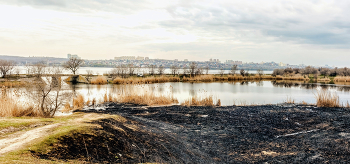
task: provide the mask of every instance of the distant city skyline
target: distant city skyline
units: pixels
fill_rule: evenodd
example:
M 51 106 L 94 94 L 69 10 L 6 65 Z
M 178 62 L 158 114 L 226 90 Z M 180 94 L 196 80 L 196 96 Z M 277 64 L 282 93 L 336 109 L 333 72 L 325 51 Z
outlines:
M 249 1 L 229 0 L 210 1 L 206 0 L 193 0 L 189 1 L 179 0 L 166 1 L 154 0 L 120 1 L 98 1 L 94 0 L 74 1 L 63 0 L 59 1 L 37 0 L 0 0 L 0 50 L 0 55 L 23 56 L 40 56 L 61 57 L 68 52 L 79 55 L 83 59 L 95 60 L 102 59 L 112 59 L 117 56 L 142 56 L 152 58 L 204 61 L 211 58 L 223 61 L 229 60 L 255 62 L 256 63 L 273 61 L 293 64 L 326 65 L 332 65 L 340 67 L 350 67 L 349 61 L 350 57 L 350 22 L 349 16 L 350 1 L 343 0 L 317 1 L 289 0 L 282 1 L 274 0 L 253 0 Z

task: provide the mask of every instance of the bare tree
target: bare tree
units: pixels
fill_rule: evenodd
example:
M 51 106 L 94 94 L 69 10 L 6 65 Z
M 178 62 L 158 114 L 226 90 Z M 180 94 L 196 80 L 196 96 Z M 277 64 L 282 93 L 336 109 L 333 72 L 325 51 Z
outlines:
M 3 79 L 14 67 L 15 63 L 13 61 L 1 60 L 0 61 L 0 74 L 1 72 Z
M 158 71 L 157 69 L 159 75 L 165 74 L 164 73 L 164 69 L 165 71 L 164 65 L 163 67 L 162 65 L 158 67 Z
M 149 68 L 149 73 L 150 75 L 154 75 L 155 73 L 156 65 L 150 65 Z
M 26 72 L 27 76 L 31 74 L 32 72 L 32 65 L 28 64 L 26 64 L 25 67 Z
M 202 67 L 198 67 L 195 72 L 196 75 L 200 75 L 203 74 L 203 68 Z
M 27 87 L 27 92 L 33 100 L 35 102 L 37 102 L 36 107 L 41 113 L 43 117 L 53 117 L 57 110 L 62 106 L 64 101 L 68 98 L 70 97 L 69 91 L 62 92 L 62 85 L 60 75 L 62 72 L 61 68 L 57 67 L 53 68 L 49 70 L 45 70 L 51 74 L 51 76 L 48 76 L 42 77 L 46 79 L 44 80 L 37 80 L 32 82 L 34 85 Z M 36 77 L 40 77 L 42 75 L 35 75 Z
M 35 77 L 39 78 L 43 76 L 42 75 L 46 73 L 46 63 L 45 65 L 43 61 L 42 61 L 37 63 L 33 65 L 32 64 L 32 68 L 31 70 Z
M 257 74 L 261 77 L 264 73 L 262 69 L 258 69 L 257 72 Z
M 177 73 L 178 75 L 178 70 L 179 68 L 178 67 L 173 65 L 173 66 L 170 67 L 171 71 L 171 73 L 175 76 Z
M 203 69 L 205 69 L 207 75 L 209 72 L 209 66 L 207 66 Z
M 284 73 L 284 69 L 274 69 L 272 75 L 274 77 L 278 75 L 283 75 Z
M 222 76 L 223 76 L 225 71 L 224 68 L 220 68 L 219 74 Z
M 233 76 L 235 74 L 237 69 L 237 65 L 233 65 L 231 68 L 230 72 Z
M 194 76 L 196 68 L 197 68 L 197 64 L 194 62 L 192 62 L 189 67 L 189 69 L 191 76 Z
M 93 71 L 89 69 L 90 70 L 86 70 L 87 75 L 86 78 L 89 82 L 91 77 L 92 77 L 93 73 Z
M 135 68 L 133 64 L 128 64 L 127 68 L 128 66 L 128 72 L 130 76 L 133 76 L 135 72 Z
M 246 70 L 242 69 L 241 68 L 240 73 L 242 76 L 245 76 L 245 71 Z
M 84 61 L 82 59 L 76 58 L 70 58 L 68 61 L 63 64 L 63 67 L 71 71 L 72 71 L 72 72 L 74 76 L 76 72 L 80 67 L 82 65 Z
M 329 68 L 320 68 L 320 74 L 324 75 L 324 78 L 329 75 L 331 74 L 329 73 L 331 73 Z

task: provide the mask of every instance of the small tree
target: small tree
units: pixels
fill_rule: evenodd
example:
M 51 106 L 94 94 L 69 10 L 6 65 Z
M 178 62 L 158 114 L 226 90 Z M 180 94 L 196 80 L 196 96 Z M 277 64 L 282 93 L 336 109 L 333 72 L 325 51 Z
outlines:
M 36 80 L 31 83 L 34 84 L 26 88 L 28 90 L 27 92 L 34 102 L 36 102 L 36 108 L 41 112 L 42 116 L 47 117 L 53 117 L 57 110 L 62 106 L 64 101 L 70 97 L 70 95 L 69 91 L 62 92 L 62 85 L 60 75 L 62 71 L 59 67 L 55 67 L 49 70 L 47 67 L 44 67 L 44 72 L 48 72 L 52 76 L 48 76 L 42 77 L 46 79 L 44 80 Z M 35 75 L 36 77 L 40 77 L 42 75 Z
M 155 71 L 156 65 L 150 65 L 149 68 L 149 73 L 150 75 L 154 75 Z
M 165 70 L 164 66 L 159 66 L 157 71 L 158 71 L 159 76 L 160 75 L 163 75 L 164 74 L 164 70 Z
M 82 65 L 84 61 L 82 59 L 76 58 L 70 58 L 68 61 L 63 64 L 63 67 L 71 71 L 72 71 L 72 72 L 74 76 L 76 72 L 80 67 Z
M 207 66 L 203 69 L 205 69 L 207 75 L 209 72 L 209 66 Z
M 14 67 L 15 63 L 13 61 L 1 60 L 0 61 L 0 74 L 1 72 L 3 79 Z
M 135 68 L 133 64 L 128 64 L 128 72 L 130 76 L 133 76 L 135 72 Z
M 86 78 L 89 82 L 90 80 L 91 76 L 92 78 L 93 72 L 92 70 L 86 70 L 87 75 Z
M 259 76 L 260 78 L 264 73 L 262 69 L 258 69 L 257 72 L 257 73 Z
M 223 76 L 225 71 L 224 68 L 220 68 L 219 74 L 222 76 Z
M 242 76 L 245 76 L 245 71 L 246 70 L 242 69 L 241 68 L 240 73 Z
M 237 69 L 237 65 L 233 65 L 231 68 L 230 72 L 233 76 L 235 74 Z
M 46 64 L 45 65 L 43 61 L 37 63 L 33 65 L 32 64 L 32 68 L 31 70 L 35 77 L 39 78 L 43 76 L 42 75 L 46 73 L 47 69 L 45 68 L 47 67 Z
M 175 76 L 177 73 L 178 75 L 178 70 L 179 68 L 178 67 L 173 65 L 173 66 L 170 67 L 171 71 L 171 73 Z
M 192 77 L 195 75 L 196 67 L 197 69 L 197 64 L 194 62 L 192 62 L 189 67 L 189 70 Z

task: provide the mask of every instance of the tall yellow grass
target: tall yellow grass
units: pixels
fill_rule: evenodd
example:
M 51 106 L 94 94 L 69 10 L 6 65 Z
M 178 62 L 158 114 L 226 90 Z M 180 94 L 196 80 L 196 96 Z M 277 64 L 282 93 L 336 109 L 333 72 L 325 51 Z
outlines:
M 180 104 L 183 106 L 214 106 L 216 105 L 221 106 L 221 101 L 220 99 L 215 103 L 213 99 L 213 96 L 208 96 L 210 97 L 203 98 L 193 97 L 187 100 L 186 100 L 182 103 Z
M 323 91 L 319 91 L 315 94 L 316 100 L 316 105 L 319 107 L 340 107 L 341 105 L 339 101 L 339 96 L 335 93 L 331 93 L 330 91 L 322 90 Z
M 22 81 L 3 81 L 5 82 L 0 82 L 0 86 L 9 87 L 7 88 L 18 87 L 22 87 L 27 85 L 27 83 Z
M 336 82 L 350 82 L 350 76 L 339 76 L 335 77 L 333 81 Z
M 30 116 L 34 116 L 34 117 L 38 116 L 42 116 L 41 113 L 36 110 L 35 109 L 32 105 L 28 104 L 24 104 L 19 101 L 12 98 L 9 98 L 4 97 L 0 98 L 0 117 L 13 117 Z
M 85 100 L 84 102 L 84 97 L 81 95 L 79 95 L 75 98 L 73 98 L 73 109 L 79 109 L 83 108 L 85 104 L 84 105 Z
M 90 83 L 93 84 L 101 85 L 102 84 L 107 84 L 108 83 L 106 77 L 102 76 L 98 76 L 94 78 L 93 78 Z
M 136 104 L 153 106 L 156 105 L 167 105 L 179 103 L 177 102 L 179 101 L 171 96 L 167 96 L 161 95 L 157 96 L 151 93 L 147 93 L 139 95 L 135 93 L 131 93 L 133 94 L 128 94 L 120 95 L 116 98 L 118 102 L 123 103 L 129 103 Z
M 165 76 L 161 76 L 157 77 L 151 76 L 152 77 L 138 78 L 132 77 L 126 78 L 122 78 L 118 77 L 113 80 L 112 83 L 115 84 L 147 84 L 156 83 L 173 82 L 180 82 L 180 78 L 179 77 Z

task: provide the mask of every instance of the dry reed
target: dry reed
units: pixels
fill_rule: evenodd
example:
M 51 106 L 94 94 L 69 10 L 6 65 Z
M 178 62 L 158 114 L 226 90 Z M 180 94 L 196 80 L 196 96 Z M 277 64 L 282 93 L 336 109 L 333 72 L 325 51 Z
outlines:
M 90 83 L 93 84 L 101 85 L 102 84 L 107 84 L 108 83 L 106 77 L 102 76 L 98 76 L 94 78 L 93 78 Z
M 339 100 L 339 96 L 335 93 L 331 93 L 330 91 L 322 90 L 323 91 L 319 91 L 315 94 L 316 100 L 316 105 L 319 107 L 339 107 L 341 106 Z
M 187 100 L 186 100 L 182 103 L 180 104 L 183 106 L 214 106 L 216 105 L 221 106 L 221 102 L 220 99 L 216 102 L 218 103 L 214 103 L 213 96 L 210 96 L 202 99 L 197 97 L 193 97 Z
M 335 77 L 333 81 L 336 82 L 350 82 L 350 76 L 339 76 Z
M 166 105 L 178 103 L 177 99 L 176 99 L 171 96 L 165 96 L 163 95 L 157 96 L 151 93 L 147 93 L 139 95 L 135 93 L 129 93 L 127 94 L 121 95 L 117 97 L 117 101 L 121 103 L 127 103 L 136 104 L 153 106 L 156 105 Z
M 75 98 L 73 98 L 73 109 L 80 109 L 84 107 L 84 97 L 81 95 L 79 95 Z
M 127 78 L 122 78 L 118 77 L 113 80 L 112 83 L 115 84 L 147 84 L 156 83 L 173 82 L 180 82 L 180 78 L 178 77 L 173 77 L 161 76 L 157 77 L 151 76 L 152 77 L 138 78 L 131 77 Z

